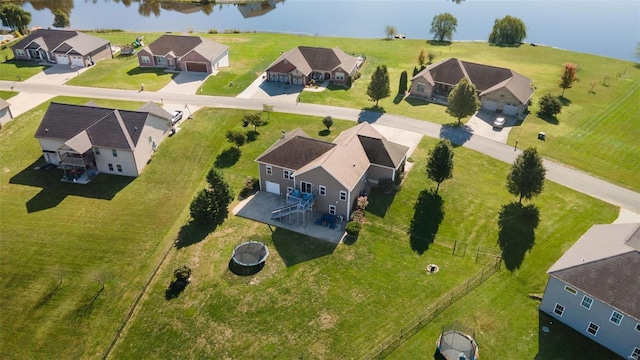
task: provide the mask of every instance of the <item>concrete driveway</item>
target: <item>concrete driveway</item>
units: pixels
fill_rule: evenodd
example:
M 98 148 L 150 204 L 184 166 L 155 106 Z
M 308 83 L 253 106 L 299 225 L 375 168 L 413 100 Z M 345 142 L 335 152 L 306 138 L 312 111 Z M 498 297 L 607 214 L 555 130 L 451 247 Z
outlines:
M 466 126 L 468 126 L 473 134 L 487 138 L 502 143 L 506 143 L 508 138 L 509 133 L 512 127 L 517 123 L 517 119 L 513 116 L 499 115 L 493 112 L 484 110 L 480 110 L 467 121 Z M 492 127 L 493 122 L 497 116 L 505 116 L 506 120 L 505 126 L 501 129 Z
M 277 82 L 272 82 L 266 81 L 266 73 L 263 73 L 246 88 L 243 92 L 236 96 L 237 98 L 252 99 L 265 99 L 276 100 L 286 102 L 295 103 L 299 95 L 305 88 L 301 85 L 294 85 Z
M 170 82 L 164 87 L 157 92 L 161 93 L 188 94 L 196 94 L 198 89 L 209 76 L 214 76 L 217 72 L 210 74 L 199 72 L 182 72 L 180 73 L 174 73 L 176 74 Z

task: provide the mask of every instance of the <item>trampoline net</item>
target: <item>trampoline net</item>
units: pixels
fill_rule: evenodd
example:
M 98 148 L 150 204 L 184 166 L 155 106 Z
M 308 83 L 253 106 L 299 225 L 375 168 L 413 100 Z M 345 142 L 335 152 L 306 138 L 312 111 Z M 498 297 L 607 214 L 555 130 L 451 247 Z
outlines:
M 471 360 L 476 358 L 476 345 L 473 339 L 469 335 L 456 331 L 447 331 L 442 334 L 439 341 L 438 348 L 441 354 L 445 356 L 448 359 L 466 359 Z
M 248 242 L 238 245 L 235 249 L 233 255 L 233 260 L 240 265 L 249 266 L 253 266 L 258 264 L 264 261 L 268 255 L 268 251 L 266 245 L 256 242 Z

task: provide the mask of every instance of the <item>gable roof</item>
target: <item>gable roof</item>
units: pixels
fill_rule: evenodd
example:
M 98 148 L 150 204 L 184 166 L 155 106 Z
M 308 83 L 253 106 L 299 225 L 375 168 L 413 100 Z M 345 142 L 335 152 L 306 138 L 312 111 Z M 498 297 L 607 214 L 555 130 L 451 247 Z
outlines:
M 332 49 L 317 47 L 299 46 L 284 53 L 266 69 L 267 71 L 288 73 L 296 69 L 308 76 L 312 71 L 319 71 L 330 72 L 338 68 L 350 71 L 356 66 L 358 59 L 355 57 L 347 54 L 338 47 Z
M 10 103 L 5 100 L 1 98 L 0 99 L 0 110 L 3 110 L 10 107 Z
M 35 134 L 35 138 L 47 138 L 64 140 L 66 146 L 82 154 L 93 146 L 117 149 L 134 150 L 150 112 L 122 110 L 100 107 L 93 105 L 82 105 L 64 104 L 51 102 Z M 168 117 L 161 117 L 169 120 L 171 115 L 167 113 Z
M 579 289 L 593 297 L 635 318 L 640 320 L 640 303 L 637 296 L 640 291 L 640 277 L 637 272 L 640 267 L 640 223 L 626 224 L 594 225 L 548 270 L 549 275 L 555 277 L 568 284 Z
M 294 170 L 294 177 L 318 168 L 322 168 L 347 189 L 353 189 L 371 164 L 376 164 L 396 168 L 401 164 L 409 148 L 389 141 L 368 123 L 364 122 L 344 131 L 336 137 L 333 143 L 313 139 L 301 130 L 297 129 L 281 138 L 261 155 L 256 161 L 262 163 L 270 164 Z
M 533 91 L 531 86 L 532 80 L 510 69 L 475 63 L 464 61 L 454 58 L 450 58 L 439 63 L 433 64 L 427 67 L 413 77 L 412 81 L 423 78 L 432 86 L 438 83 L 454 86 L 464 77 L 476 86 L 477 91 L 479 91 L 481 96 L 503 88 L 512 93 L 520 102 L 524 104 L 531 98 Z
M 38 29 L 13 45 L 12 48 L 21 49 L 36 49 L 41 48 L 48 52 L 58 51 L 67 53 L 72 50 L 81 55 L 85 55 L 99 48 L 108 45 L 109 41 L 101 38 L 85 34 L 77 31 L 64 30 Z
M 195 51 L 207 59 L 212 60 L 218 57 L 223 53 L 228 50 L 228 46 L 201 37 L 182 35 L 169 35 L 165 34 L 142 49 L 147 51 L 153 55 L 164 56 L 170 55 L 177 58 L 181 58 L 191 52 Z

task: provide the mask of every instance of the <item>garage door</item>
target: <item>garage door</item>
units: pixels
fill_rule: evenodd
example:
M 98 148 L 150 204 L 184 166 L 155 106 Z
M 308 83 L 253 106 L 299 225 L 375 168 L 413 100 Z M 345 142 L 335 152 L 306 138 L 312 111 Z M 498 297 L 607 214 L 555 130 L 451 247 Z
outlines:
M 270 193 L 272 193 L 280 195 L 280 184 L 274 182 L 266 181 L 266 191 Z
M 187 61 L 186 66 L 187 71 L 198 72 L 207 72 L 207 67 L 206 63 L 188 62 Z
M 69 64 L 69 59 L 67 55 L 65 54 L 56 54 L 56 62 L 59 64 Z
M 494 101 L 487 100 L 483 101 L 483 106 L 482 104 L 483 109 L 491 111 L 496 111 L 497 107 L 497 103 Z
M 507 115 L 516 115 L 518 112 L 518 107 L 513 105 L 505 104 L 503 108 L 503 113 Z
M 82 56 L 71 56 L 71 64 L 76 66 L 79 67 L 84 67 L 85 65 L 84 60 L 83 62 Z

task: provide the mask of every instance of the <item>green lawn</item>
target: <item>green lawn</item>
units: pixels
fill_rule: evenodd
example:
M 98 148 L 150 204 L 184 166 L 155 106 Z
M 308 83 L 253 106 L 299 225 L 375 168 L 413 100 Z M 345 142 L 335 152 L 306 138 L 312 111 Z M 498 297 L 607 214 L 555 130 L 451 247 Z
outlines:
M 38 73 L 47 68 L 47 66 L 36 65 L 30 62 L 24 61 L 18 61 L 14 60 L 13 52 L 10 48 L 17 40 L 13 42 L 2 46 L 0 50 L 0 80 L 13 81 L 22 81 Z

